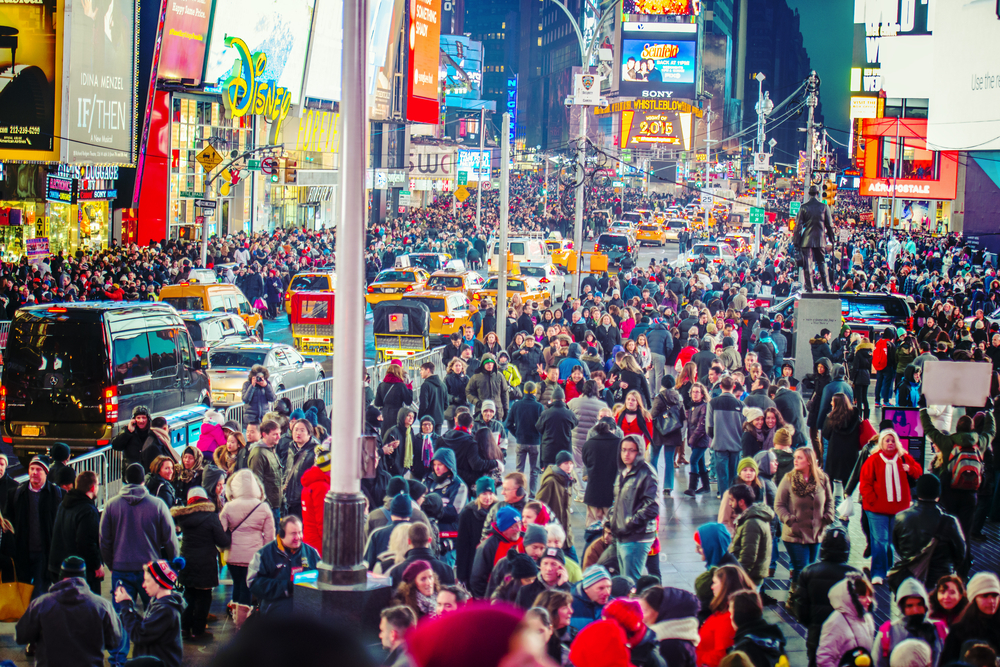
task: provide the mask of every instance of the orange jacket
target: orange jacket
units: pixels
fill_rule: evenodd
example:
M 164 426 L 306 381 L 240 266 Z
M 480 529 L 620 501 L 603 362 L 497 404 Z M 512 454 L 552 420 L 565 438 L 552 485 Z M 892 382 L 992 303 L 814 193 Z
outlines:
M 303 529 L 303 541 L 319 551 L 322 551 L 324 503 L 326 496 L 330 488 L 330 479 L 329 472 L 323 472 L 316 466 L 312 466 L 302 475 L 302 493 L 301 497 Z

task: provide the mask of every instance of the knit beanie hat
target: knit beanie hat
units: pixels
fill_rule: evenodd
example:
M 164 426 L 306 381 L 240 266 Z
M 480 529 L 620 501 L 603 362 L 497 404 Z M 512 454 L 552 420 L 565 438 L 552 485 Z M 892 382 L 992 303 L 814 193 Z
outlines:
M 742 458 L 738 463 L 737 468 L 737 474 L 741 473 L 743 469 L 750 467 L 754 470 L 755 474 L 759 473 L 759 468 L 757 463 L 754 459 L 750 457 Z
M 142 465 L 138 463 L 133 463 L 126 468 L 125 475 L 125 480 L 126 484 L 143 484 L 145 479 L 145 471 Z
M 879 424 L 879 430 L 880 432 L 884 430 L 893 429 L 894 427 L 894 421 L 887 419 L 883 419 Z
M 47 475 L 49 473 L 52 461 L 48 456 L 44 455 L 35 455 L 31 460 L 29 466 L 36 465 L 42 467 L 45 471 Z
M 186 497 L 186 503 L 189 505 L 207 501 L 209 500 L 207 492 L 203 487 L 197 486 L 190 488 Z
M 508 552 L 514 554 L 511 558 L 512 563 L 510 572 L 514 579 L 525 579 L 538 576 L 538 567 L 535 563 L 532 558 L 525 554 L 512 551 Z
M 485 410 L 492 410 L 495 414 L 496 410 L 496 403 L 492 400 L 486 399 L 481 402 L 480 407 L 481 412 Z
M 547 532 L 544 526 L 535 524 L 528 525 L 523 538 L 523 545 L 526 547 L 533 544 L 547 544 Z
M 330 450 L 322 446 L 315 447 L 315 457 L 314 461 L 316 466 L 324 473 L 329 473 L 331 469 L 332 454 Z
M 635 585 L 632 579 L 624 574 L 612 577 L 611 581 L 612 583 L 611 598 L 617 598 L 621 597 L 628 598 L 632 590 Z
M 521 520 L 521 515 L 518 510 L 510 506 L 504 506 L 498 510 L 495 520 L 496 527 L 500 532 L 504 532 Z
M 569 658 L 571 663 L 576 667 L 629 667 L 630 661 L 630 652 L 626 645 L 627 638 L 625 632 L 617 622 L 612 620 L 594 621 L 582 629 L 571 644 Z
M 555 460 L 555 464 L 558 466 L 568 462 L 572 462 L 573 460 L 572 456 L 567 450 L 562 450 L 557 453 Z
M 408 484 L 406 479 L 400 476 L 393 476 L 389 481 L 387 485 L 386 496 L 393 497 L 401 493 L 408 492 Z
M 773 437 L 773 441 L 775 445 L 791 445 L 794 432 L 794 428 L 789 425 L 786 425 L 778 429 L 777 429 Z
M 642 609 L 638 601 L 619 597 L 610 601 L 604 608 L 602 613 L 605 619 L 613 620 L 625 631 L 628 644 L 634 646 L 641 642 L 647 629 L 644 622 Z
M 565 393 L 561 386 L 557 386 L 553 388 L 551 395 L 551 399 L 554 401 L 559 400 L 565 400 Z
M 65 443 L 57 442 L 50 447 L 49 455 L 53 461 L 64 462 L 70 458 L 71 454 L 69 446 Z
M 919 639 L 910 638 L 902 641 L 891 651 L 889 663 L 890 667 L 925 667 L 932 664 L 932 652 L 930 646 L 925 642 Z
M 84 560 L 77 556 L 69 556 L 62 562 L 60 570 L 60 578 L 81 577 L 86 577 L 86 564 Z
M 478 667 L 497 667 L 509 651 L 510 641 L 523 617 L 523 611 L 510 606 L 492 605 L 485 602 L 471 602 L 459 610 L 430 620 L 426 619 L 406 636 L 407 650 L 417 667 L 465 667 L 472 664 Z
M 1000 580 L 995 574 L 987 572 L 979 572 L 970 579 L 967 588 L 967 597 L 971 603 L 977 596 L 989 593 L 1000 594 Z
M 417 479 L 410 479 L 408 482 L 409 495 L 414 499 L 419 499 L 426 495 L 428 491 L 428 487 Z
M 390 515 L 406 518 L 410 518 L 412 514 L 412 499 L 407 493 L 402 492 L 392 498 L 390 505 Z
M 940 480 L 936 475 L 929 473 L 925 473 L 919 477 L 916 483 L 916 498 L 926 500 L 935 500 L 941 496 L 942 488 Z
M 431 569 L 431 564 L 425 560 L 417 560 L 410 563 L 403 572 L 402 577 L 402 581 L 412 584 L 419 575 L 423 572 Z
M 547 547 L 540 560 L 540 561 L 546 558 L 550 558 L 558 561 L 560 564 L 565 565 L 565 556 L 563 550 L 555 547 Z
M 494 480 L 490 477 L 484 476 L 477 480 L 475 486 L 476 496 L 480 495 L 488 491 L 495 493 L 496 489 Z
M 751 422 L 755 420 L 764 416 L 763 410 L 755 407 L 744 407 L 742 413 L 746 422 Z
M 606 568 L 600 565 L 592 565 L 583 572 L 582 583 L 584 590 L 604 580 L 611 580 L 610 574 Z
M 185 562 L 183 558 L 178 557 L 173 560 L 173 567 L 165 560 L 157 560 L 148 562 L 145 567 L 154 581 L 162 587 L 172 590 L 177 585 L 178 578 L 174 568 L 178 570 L 183 569 Z

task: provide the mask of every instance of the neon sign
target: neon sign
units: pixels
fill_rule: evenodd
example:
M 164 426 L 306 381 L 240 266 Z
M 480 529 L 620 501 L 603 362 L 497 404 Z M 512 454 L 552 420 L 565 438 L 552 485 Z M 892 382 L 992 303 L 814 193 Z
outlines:
M 260 115 L 272 123 L 272 137 L 277 136 L 283 121 L 289 112 L 293 94 L 288 89 L 277 85 L 274 80 L 263 80 L 261 77 L 266 68 L 267 60 L 266 54 L 262 52 L 251 54 L 248 46 L 243 40 L 235 37 L 226 37 L 225 44 L 236 49 L 240 57 L 239 72 L 231 74 L 223 83 L 223 100 L 230 117 L 242 117 L 248 115 Z

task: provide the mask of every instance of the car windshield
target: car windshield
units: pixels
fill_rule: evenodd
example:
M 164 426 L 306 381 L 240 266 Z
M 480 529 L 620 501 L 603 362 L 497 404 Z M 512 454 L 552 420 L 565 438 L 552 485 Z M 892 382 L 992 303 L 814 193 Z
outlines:
M 545 277 L 547 274 L 545 267 L 533 267 L 521 265 L 520 272 L 525 275 L 530 277 L 541 278 Z
M 376 282 L 413 282 L 414 278 L 413 273 L 393 270 L 387 270 L 379 273 L 376 278 Z
M 198 311 L 203 310 L 203 301 L 201 296 L 190 296 L 188 297 L 167 297 L 162 299 L 162 302 L 170 304 L 177 310 L 191 310 Z
M 210 352 L 210 365 L 213 367 L 223 367 L 248 368 L 258 364 L 263 364 L 266 357 L 266 352 L 242 350 L 218 350 Z
M 431 313 L 439 313 L 446 312 L 446 304 L 444 298 L 415 298 L 414 300 L 426 305 Z
M 507 280 L 507 290 L 513 292 L 522 292 L 526 291 L 525 284 L 523 281 L 517 280 Z M 498 282 L 496 278 L 492 278 L 487 281 L 485 288 L 487 290 L 498 290 Z
M 185 321 L 186 328 L 187 328 L 191 337 L 195 341 L 199 341 L 203 340 L 202 336 L 201 327 L 200 323 L 195 321 Z
M 716 256 L 722 254 L 718 245 L 695 245 L 691 251 L 691 255 L 697 255 Z
M 642 220 L 641 214 L 637 213 L 626 213 L 622 215 L 622 220 L 630 222 L 638 222 Z
M 625 235 L 603 234 L 599 237 L 598 244 L 600 246 L 606 246 L 611 247 L 626 248 L 630 245 L 628 239 Z
M 440 258 L 436 255 L 420 255 L 410 254 L 409 256 L 411 264 L 424 268 L 430 271 L 438 270 L 442 268 Z
M 669 220 L 668 225 L 673 229 L 686 227 L 686 221 L 682 220 Z
M 47 391 L 54 387 L 76 387 L 105 385 L 107 376 L 106 357 L 100 344 L 95 344 L 92 336 L 95 329 L 82 323 L 41 321 L 17 327 L 9 338 L 5 354 L 4 382 L 26 388 L 35 388 Z
M 330 289 L 330 279 L 326 276 L 318 276 L 298 275 L 293 278 L 289 286 L 289 290 L 314 291 L 321 291 Z
M 427 287 L 430 289 L 436 288 L 445 289 L 461 289 L 463 286 L 463 282 L 461 276 L 432 276 L 427 283 Z

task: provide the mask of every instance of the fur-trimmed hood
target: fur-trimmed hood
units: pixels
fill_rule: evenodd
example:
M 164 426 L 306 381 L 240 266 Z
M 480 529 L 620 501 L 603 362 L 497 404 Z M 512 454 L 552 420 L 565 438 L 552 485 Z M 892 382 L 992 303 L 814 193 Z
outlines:
M 260 373 L 264 375 L 265 379 L 269 379 L 269 373 L 268 369 L 264 366 L 259 364 L 254 364 L 250 370 L 250 376 L 253 377 Z
M 210 501 L 203 501 L 191 505 L 172 507 L 170 510 L 172 517 L 178 517 L 185 516 L 201 512 L 209 512 L 213 513 L 216 511 L 215 504 Z

